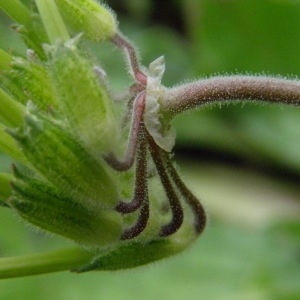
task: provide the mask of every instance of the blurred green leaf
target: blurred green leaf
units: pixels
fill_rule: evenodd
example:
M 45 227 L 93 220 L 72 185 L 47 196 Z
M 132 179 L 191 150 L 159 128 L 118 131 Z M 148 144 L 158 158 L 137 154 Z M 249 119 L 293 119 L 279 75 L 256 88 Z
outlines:
M 193 67 L 193 71 L 195 76 L 217 73 L 225 74 L 249 72 L 253 74 L 267 72 L 267 74 L 295 75 L 300 74 L 300 21 L 300 1 L 255 0 L 251 1 L 228 0 L 224 1 L 215 0 L 181 1 L 184 8 L 187 31 L 191 40 L 192 53 L 189 57 L 189 65 Z M 203 147 L 241 156 L 246 160 L 265 165 L 276 165 L 300 173 L 300 109 L 295 107 L 251 105 L 247 104 L 242 106 L 239 104 L 205 109 L 179 118 L 175 122 L 178 129 L 178 145 Z
M 300 46 L 299 32 L 300 28 L 299 18 L 300 12 L 300 1 L 259 0 L 244 1 L 234 0 L 205 0 L 199 1 L 187 0 L 185 9 L 188 31 L 192 40 L 194 66 L 195 71 L 208 74 L 216 72 L 264 72 L 284 75 L 300 73 L 300 62 L 299 58 Z

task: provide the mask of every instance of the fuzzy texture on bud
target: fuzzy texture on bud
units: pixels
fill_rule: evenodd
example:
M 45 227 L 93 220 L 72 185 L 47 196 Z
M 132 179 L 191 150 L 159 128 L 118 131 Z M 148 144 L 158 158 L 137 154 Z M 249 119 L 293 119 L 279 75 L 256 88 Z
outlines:
M 46 66 L 41 62 L 35 62 L 19 57 L 14 57 L 11 63 L 11 69 L 5 72 L 3 78 L 2 82 L 6 89 L 20 102 L 26 104 L 29 99 L 39 108 L 45 111 L 48 111 L 50 107 L 52 108 L 56 106 L 55 102 L 54 93 L 54 89 L 50 80 L 47 70 Z
M 70 196 L 80 203 L 86 203 L 92 208 L 100 207 L 105 209 L 115 207 L 118 199 L 118 194 L 115 182 L 112 178 L 107 167 L 103 161 L 101 164 L 92 157 L 68 132 L 67 128 L 60 122 L 52 120 L 31 108 L 29 113 L 25 117 L 25 121 L 23 126 L 16 130 L 7 131 L 15 138 L 28 160 L 43 176 L 67 195 Z
M 65 21 L 74 31 L 78 33 L 83 32 L 88 39 L 98 42 L 105 40 L 110 38 L 117 33 L 117 29 L 118 25 L 115 17 L 111 10 L 103 5 L 93 0 L 55 0 Z
M 101 157 L 104 152 L 110 151 L 116 144 L 118 135 L 117 124 L 112 106 L 112 102 L 104 85 L 100 83 L 94 71 L 91 63 L 74 44 L 77 41 L 71 40 L 68 44 L 55 46 L 51 51 L 50 72 L 55 88 L 60 109 L 67 118 L 74 135 L 81 141 L 87 150 L 96 158 Z
M 7 202 L 21 217 L 40 228 L 65 237 L 87 248 L 99 248 L 110 245 L 119 241 L 122 229 L 122 225 L 121 216 L 113 210 L 99 210 L 97 211 L 89 209 L 86 205 L 80 204 L 73 199 L 64 195 L 61 191 L 51 184 L 26 170 L 19 169 L 15 167 L 14 172 L 15 179 L 12 184 L 13 190 L 13 195 Z

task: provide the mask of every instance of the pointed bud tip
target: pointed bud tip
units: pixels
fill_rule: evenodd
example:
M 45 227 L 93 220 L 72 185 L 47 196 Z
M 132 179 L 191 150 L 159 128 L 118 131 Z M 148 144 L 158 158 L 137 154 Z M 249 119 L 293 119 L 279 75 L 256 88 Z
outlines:
M 110 38 L 117 33 L 118 25 L 115 16 L 109 8 L 104 5 L 97 2 L 93 0 L 56 0 L 57 4 L 62 15 L 67 25 L 68 25 L 74 30 L 78 32 L 83 32 L 88 39 L 92 40 L 97 42 L 105 40 Z

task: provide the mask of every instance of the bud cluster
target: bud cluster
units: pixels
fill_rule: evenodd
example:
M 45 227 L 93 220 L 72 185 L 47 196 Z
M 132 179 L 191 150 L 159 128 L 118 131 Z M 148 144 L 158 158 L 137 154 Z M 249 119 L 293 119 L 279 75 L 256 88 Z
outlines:
M 105 40 L 117 31 L 116 21 L 110 11 L 92 0 L 72 1 L 62 0 L 36 1 L 35 11 L 31 11 L 17 0 L 13 0 L 11 6 L 7 3 L 1 3 L 1 8 L 9 14 L 18 23 L 15 27 L 28 46 L 27 57 L 13 56 L 2 50 L 0 54 L 1 77 L 0 98 L 2 106 L 0 114 L 1 127 L 0 140 L 0 149 L 15 158 L 17 162 L 13 169 L 13 179 L 10 175 L 11 189 L 7 184 L 1 195 L 1 204 L 11 208 L 26 221 L 42 229 L 65 237 L 87 248 L 97 249 L 113 245 L 120 240 L 123 228 L 123 220 L 121 214 L 115 211 L 119 196 L 116 180 L 111 169 L 102 158 L 104 153 L 112 151 L 118 135 L 113 105 L 105 86 L 99 81 L 88 56 L 80 47 L 80 36 L 71 39 L 67 30 L 83 32 L 86 37 L 92 37 L 99 28 L 97 40 Z M 7 176 L 1 176 L 1 183 L 8 182 Z M 23 18 L 16 10 L 17 6 L 25 14 Z

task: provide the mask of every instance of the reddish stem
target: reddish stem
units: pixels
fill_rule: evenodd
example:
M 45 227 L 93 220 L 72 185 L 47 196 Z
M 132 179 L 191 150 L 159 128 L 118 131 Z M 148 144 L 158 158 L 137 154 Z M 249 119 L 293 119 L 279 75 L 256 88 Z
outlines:
M 170 222 L 162 227 L 159 234 L 162 238 L 170 235 L 176 232 L 181 226 L 183 222 L 183 218 L 184 216 L 182 207 L 178 197 L 172 185 L 165 168 L 164 164 L 164 160 L 161 154 L 161 150 L 156 144 L 152 137 L 147 133 L 147 138 L 150 151 L 152 157 L 159 175 L 169 202 L 172 214 L 172 218 Z
M 252 101 L 256 100 L 265 102 L 286 104 L 293 105 L 300 105 L 300 81 L 274 77 L 260 76 L 218 76 L 193 82 L 166 90 L 164 97 L 160 101 L 160 113 L 165 116 L 172 117 L 187 110 L 216 102 L 231 101 L 241 100 Z
M 140 69 L 139 62 L 138 64 L 137 52 L 134 48 L 124 37 L 119 34 L 116 34 L 111 40 L 112 42 L 120 48 L 124 50 L 127 55 L 129 59 L 129 66 L 131 67 L 134 77 L 138 83 L 139 82 L 142 86 L 146 86 L 147 82 L 147 77 Z
M 133 105 L 133 112 L 130 132 L 129 135 L 129 140 L 125 157 L 123 160 L 119 160 L 113 153 L 108 154 L 105 158 L 105 160 L 110 166 L 116 170 L 121 171 L 125 171 L 131 168 L 133 164 L 136 152 L 140 127 L 145 106 L 145 92 L 141 92 L 135 99 Z

